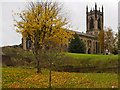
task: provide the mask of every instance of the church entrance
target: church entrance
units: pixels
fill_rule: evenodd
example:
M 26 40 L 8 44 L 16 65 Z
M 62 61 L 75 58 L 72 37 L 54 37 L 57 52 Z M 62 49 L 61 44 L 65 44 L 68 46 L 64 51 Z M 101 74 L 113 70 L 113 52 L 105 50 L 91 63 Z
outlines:
M 92 54 L 89 52 L 91 52 L 90 47 L 88 50 L 88 54 Z

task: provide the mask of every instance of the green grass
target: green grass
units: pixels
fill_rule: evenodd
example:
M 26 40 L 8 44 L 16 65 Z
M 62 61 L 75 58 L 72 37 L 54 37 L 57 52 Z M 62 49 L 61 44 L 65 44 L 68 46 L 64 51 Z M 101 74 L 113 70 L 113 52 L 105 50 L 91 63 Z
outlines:
M 94 67 L 95 65 L 96 69 L 102 68 L 100 69 L 109 68 L 117 68 L 118 66 L 118 55 L 102 55 L 90 54 L 86 54 L 72 53 L 66 53 L 65 55 L 70 58 L 67 59 L 67 57 L 64 61 L 63 59 L 63 65 L 65 63 L 73 66 L 86 67 Z
M 63 68 L 63 69 L 60 67 L 64 67 L 67 69 L 67 70 L 76 71 L 77 71 L 79 70 L 76 70 L 76 68 L 80 70 L 78 71 L 81 72 L 86 72 L 86 74 L 89 70 L 91 73 L 96 72 L 103 72 L 116 73 L 118 68 L 118 55 L 104 55 L 88 54 L 71 53 L 65 53 L 65 55 L 55 57 L 55 58 L 51 60 L 53 61 L 55 68 L 54 66 L 53 70 L 61 71 L 65 71 L 65 69 Z M 22 48 L 18 47 L 15 48 L 11 47 L 5 47 L 3 48 L 2 49 L 3 53 L 4 53 L 9 56 L 10 56 L 11 59 L 13 63 L 12 67 L 13 66 L 17 67 L 20 66 L 25 67 L 29 67 L 33 68 L 36 67 L 36 60 L 32 52 L 25 52 Z M 42 63 L 41 67 L 44 67 L 49 68 L 49 66 L 48 57 L 47 59 L 45 55 L 43 58 L 42 56 L 42 60 L 41 63 Z M 6 62 L 5 64 L 3 63 L 4 68 L 6 66 L 7 66 Z M 90 67 L 94 68 L 91 71 Z M 80 68 L 83 68 L 83 69 L 82 71 Z M 85 68 L 87 68 L 85 71 L 84 67 Z M 54 57 L 54 54 L 53 55 Z M 52 58 L 52 55 L 51 56 Z
M 118 78 L 117 74 L 105 73 L 76 73 L 62 72 L 58 72 L 52 71 L 52 88 L 112 88 L 112 86 L 115 86 L 116 89 L 118 86 Z M 49 86 L 49 71 L 46 69 L 42 69 L 42 74 L 38 74 L 34 72 L 36 72 L 36 69 L 31 69 L 15 68 L 10 67 L 8 68 L 2 68 L 2 88 L 48 88 Z
M 107 60 L 111 59 L 118 60 L 118 55 L 104 55 L 90 54 L 86 54 L 72 53 L 66 53 L 66 56 L 69 56 L 74 58 L 85 59 L 91 59 L 91 58 L 96 60 L 100 59 L 103 60 Z

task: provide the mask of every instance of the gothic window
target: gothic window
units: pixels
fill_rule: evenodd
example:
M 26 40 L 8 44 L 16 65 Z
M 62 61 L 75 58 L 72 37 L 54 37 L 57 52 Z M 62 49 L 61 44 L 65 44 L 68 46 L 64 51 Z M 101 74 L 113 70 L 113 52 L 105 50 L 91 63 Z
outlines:
M 29 41 L 27 37 L 26 42 L 26 46 L 28 52 L 29 50 Z
M 101 26 L 100 17 L 98 20 L 98 29 L 100 29 L 101 31 Z
M 92 17 L 90 20 L 90 29 L 93 29 L 94 27 L 94 21 Z
M 31 47 L 32 41 L 29 41 L 29 47 Z
M 31 40 L 27 38 L 26 41 L 26 46 L 28 52 L 32 44 L 32 41 Z

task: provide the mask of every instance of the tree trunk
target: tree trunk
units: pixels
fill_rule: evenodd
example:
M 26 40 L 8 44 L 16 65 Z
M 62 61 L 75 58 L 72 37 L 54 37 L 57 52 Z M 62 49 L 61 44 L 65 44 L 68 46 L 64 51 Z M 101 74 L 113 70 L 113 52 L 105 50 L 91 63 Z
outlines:
M 38 51 L 36 51 L 35 58 L 36 56 L 37 64 L 37 73 L 43 73 L 41 72 L 40 61 L 38 57 Z
M 37 73 L 43 73 L 41 71 L 40 62 L 41 61 L 37 60 Z

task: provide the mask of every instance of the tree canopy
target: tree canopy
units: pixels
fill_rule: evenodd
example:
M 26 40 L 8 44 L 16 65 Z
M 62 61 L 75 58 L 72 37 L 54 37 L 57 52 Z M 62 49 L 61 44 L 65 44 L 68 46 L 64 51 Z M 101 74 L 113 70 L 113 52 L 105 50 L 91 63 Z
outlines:
M 104 29 L 102 29 L 98 36 L 98 39 L 100 43 L 101 53 L 105 54 L 103 53 L 105 53 L 105 48 L 104 50 L 105 46 L 104 48 L 105 43 L 104 45 L 105 41 L 104 42 L 105 38 L 104 40 L 105 34 Z
M 61 5 L 59 4 L 61 3 L 55 2 L 42 1 L 40 2 L 32 2 L 28 3 L 28 7 L 27 9 L 22 11 L 22 12 L 15 13 L 15 15 L 19 16 L 19 20 L 14 19 L 15 23 L 14 26 L 18 28 L 15 30 L 19 33 L 23 34 L 21 35 L 31 40 L 34 44 L 34 50 L 36 58 L 38 62 L 38 72 L 40 71 L 39 66 L 39 61 L 40 61 L 38 57 L 42 51 L 41 51 L 44 47 L 55 48 L 59 48 L 63 45 L 67 43 L 70 38 L 72 38 L 74 33 L 68 30 L 70 26 L 68 21 L 66 17 L 62 15 L 63 10 Z
M 36 3 L 31 2 L 29 5 L 30 7 L 28 9 L 24 10 L 21 12 L 16 13 L 20 18 L 20 20 L 15 20 L 16 22 L 17 23 L 13 25 L 17 27 L 17 32 L 22 34 L 24 36 L 31 39 L 35 44 L 37 46 L 42 46 L 46 45 L 45 41 L 51 41 L 55 43 L 56 45 L 61 46 L 59 45 L 64 44 L 69 41 L 67 40 L 70 38 L 72 38 L 72 34 L 73 34 L 72 32 L 67 30 L 69 25 L 68 25 L 69 23 L 66 18 L 61 15 L 62 9 L 62 7 L 60 7 L 59 3 L 55 2 L 50 2 L 47 1 L 43 2 L 34 2 Z
M 101 48 L 101 52 L 104 53 L 105 51 L 106 50 L 111 53 L 117 54 L 118 44 L 117 45 L 118 41 L 118 34 L 113 33 L 113 32 L 111 28 L 106 28 L 106 29 L 101 31 L 99 35 L 99 39 Z
M 78 35 L 78 34 L 75 33 L 75 35 L 73 35 L 75 39 L 72 39 L 70 43 L 69 42 L 69 46 L 68 51 L 74 53 L 85 53 L 86 51 L 86 46 L 83 41 L 82 41 Z

